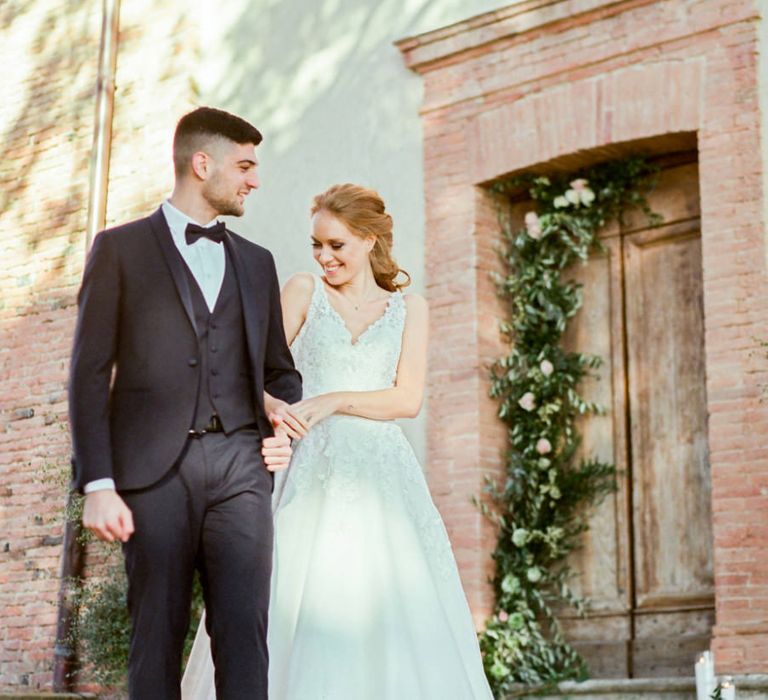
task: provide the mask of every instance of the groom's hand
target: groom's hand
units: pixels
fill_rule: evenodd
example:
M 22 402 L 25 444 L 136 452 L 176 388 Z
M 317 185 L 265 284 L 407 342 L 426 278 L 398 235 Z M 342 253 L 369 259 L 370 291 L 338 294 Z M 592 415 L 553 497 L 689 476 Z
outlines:
M 276 425 L 274 437 L 265 438 L 262 443 L 262 453 L 267 470 L 272 472 L 284 469 L 288 467 L 292 455 L 291 440 L 282 425 Z
M 134 531 L 134 527 L 132 513 L 120 496 L 112 488 L 88 493 L 85 497 L 83 516 L 83 525 L 99 539 L 109 542 L 120 541 L 126 543 Z

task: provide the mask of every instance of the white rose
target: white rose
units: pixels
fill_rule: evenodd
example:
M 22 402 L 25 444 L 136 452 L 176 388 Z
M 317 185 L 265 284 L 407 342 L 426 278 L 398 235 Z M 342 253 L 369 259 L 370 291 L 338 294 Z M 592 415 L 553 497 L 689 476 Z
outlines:
M 547 360 L 543 360 L 540 364 L 540 369 L 543 375 L 547 377 L 551 376 L 554 371 L 554 366 L 551 362 Z
M 513 542 L 516 547 L 524 547 L 528 540 L 528 531 L 523 528 L 518 528 L 513 532 L 512 539 Z
M 573 189 L 568 189 L 564 195 L 565 199 L 571 204 L 576 205 L 580 204 L 580 196 L 578 191 Z
M 537 567 L 532 567 L 527 570 L 526 574 L 527 578 L 530 582 L 535 583 L 541 580 L 542 576 L 541 570 Z
M 570 204 L 567 198 L 561 195 L 556 197 L 553 201 L 554 208 L 567 208 Z

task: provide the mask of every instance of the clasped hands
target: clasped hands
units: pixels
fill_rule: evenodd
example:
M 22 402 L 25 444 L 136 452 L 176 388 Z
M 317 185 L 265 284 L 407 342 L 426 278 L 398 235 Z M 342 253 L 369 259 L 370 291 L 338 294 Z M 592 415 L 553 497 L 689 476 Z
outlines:
M 334 393 L 328 393 L 299 401 L 293 404 L 273 399 L 269 416 L 276 431 L 280 430 L 293 440 L 299 440 L 307 435 L 310 429 L 324 419 L 340 410 L 341 398 L 340 394 Z
M 319 422 L 339 410 L 340 406 L 340 394 L 330 393 L 303 400 L 292 405 L 272 397 L 269 416 L 275 431 L 274 437 L 263 440 L 262 454 L 268 470 L 273 472 L 286 468 L 290 461 L 292 455 L 291 440 L 299 440 L 307 435 L 310 429 Z

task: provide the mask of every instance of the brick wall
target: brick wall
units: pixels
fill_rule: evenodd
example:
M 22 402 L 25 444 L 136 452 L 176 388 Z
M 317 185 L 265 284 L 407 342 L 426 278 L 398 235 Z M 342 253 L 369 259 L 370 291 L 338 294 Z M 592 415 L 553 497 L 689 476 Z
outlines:
M 499 469 L 502 427 L 489 417 L 485 363 L 499 342 L 487 328 L 498 308 L 486 281 L 496 228 L 488 223 L 488 203 L 479 184 L 556 158 L 577 166 L 591 150 L 666 137 L 677 132 L 696 132 L 699 147 L 709 428 L 712 475 L 717 623 L 713 643 L 720 672 L 763 672 L 768 665 L 768 469 L 768 407 L 760 402 L 760 386 L 768 382 L 764 362 L 750 353 L 755 336 L 765 337 L 768 326 L 763 176 L 757 45 L 761 21 L 756 3 L 748 0 L 629 0 L 609 3 L 598 0 L 574 0 L 554 3 L 532 0 L 398 43 L 408 66 L 423 75 L 427 227 L 427 291 L 432 304 L 433 351 L 430 364 L 429 477 L 450 532 L 463 532 L 456 549 L 463 579 L 478 619 L 489 609 L 491 600 L 482 563 L 495 544 L 467 497 L 480 489 L 483 474 Z
M 93 128 L 100 13 L 100 2 L 59 2 L 7 3 L 2 9 L 2 61 L 7 85 L 14 85 L 0 105 L 3 159 L 0 174 L 0 230 L 3 265 L 0 271 L 0 416 L 0 605 L 3 619 L 0 628 L 0 686 L 39 686 L 50 682 L 62 525 L 57 516 L 64 498 L 63 484 L 53 476 L 68 465 L 68 439 L 62 423 L 66 420 L 65 381 L 77 283 L 81 272 L 88 191 L 88 167 Z
M 0 273 L 0 614 L 0 687 L 50 687 L 54 644 L 62 527 L 61 517 L 69 455 L 66 421 L 66 379 L 77 292 L 84 262 L 90 152 L 93 135 L 102 2 L 95 0 L 31 0 L 0 5 L 0 51 L 6 88 L 0 107 L 0 123 L 3 157 L 0 162 L 0 246 L 3 263 Z M 192 105 L 193 91 L 188 77 L 194 68 L 192 30 L 178 10 L 163 10 L 160 2 L 138 1 L 123 3 L 108 210 L 108 223 L 135 217 L 152 210 L 172 185 L 171 140 L 175 120 Z

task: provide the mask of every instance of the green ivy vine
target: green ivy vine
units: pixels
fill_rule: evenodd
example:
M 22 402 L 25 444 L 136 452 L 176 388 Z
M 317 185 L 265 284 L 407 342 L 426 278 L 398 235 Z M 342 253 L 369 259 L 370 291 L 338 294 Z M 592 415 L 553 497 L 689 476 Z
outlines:
M 508 217 L 500 216 L 504 244 L 502 256 L 507 271 L 496 280 L 509 314 L 501 327 L 510 344 L 510 353 L 496 361 L 492 371 L 491 396 L 500 401 L 498 415 L 508 428 L 505 481 L 488 479 L 481 508 L 499 530 L 495 552 L 495 610 L 480 638 L 486 672 L 499 698 L 523 686 L 551 684 L 564 679 L 584 679 L 588 673 L 582 658 L 565 640 L 555 609 L 564 604 L 584 615 L 587 603 L 571 589 L 567 557 L 579 544 L 580 535 L 588 528 L 589 509 L 615 488 L 615 466 L 593 458 L 577 459 L 580 440 L 575 427 L 578 416 L 604 413 L 603 407 L 583 399 L 578 390 L 583 379 L 601 365 L 601 357 L 564 350 L 561 340 L 568 324 L 582 306 L 582 288 L 566 274 L 576 262 L 586 263 L 591 253 L 601 250 L 598 232 L 610 222 L 622 222 L 624 212 L 633 207 L 640 208 L 654 225 L 661 219 L 651 211 L 646 199 L 657 169 L 642 158 L 634 157 L 599 165 L 570 176 L 525 176 L 504 182 L 493 188 L 506 202 L 527 192 L 534 204 L 521 228 L 512 227 Z

